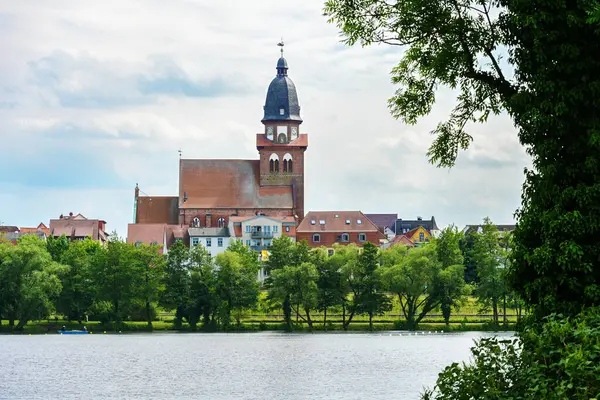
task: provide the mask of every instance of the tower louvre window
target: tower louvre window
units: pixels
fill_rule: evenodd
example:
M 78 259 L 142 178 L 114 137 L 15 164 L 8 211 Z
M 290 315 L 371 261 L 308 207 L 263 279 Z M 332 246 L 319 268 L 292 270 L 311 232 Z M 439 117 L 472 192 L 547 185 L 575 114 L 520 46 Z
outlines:
M 279 115 L 284 115 L 285 113 L 285 112 L 284 108 L 280 108 L 279 113 L 281 114 Z

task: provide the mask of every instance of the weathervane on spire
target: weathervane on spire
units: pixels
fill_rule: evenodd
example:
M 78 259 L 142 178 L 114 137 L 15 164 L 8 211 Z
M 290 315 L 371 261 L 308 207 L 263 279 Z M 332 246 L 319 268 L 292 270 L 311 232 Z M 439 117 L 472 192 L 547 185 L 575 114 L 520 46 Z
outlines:
M 283 57 L 284 47 L 283 49 L 284 45 L 283 37 L 280 42 L 276 45 L 278 46 L 282 49 L 280 49 L 281 55 L 281 57 Z
M 180 160 L 182 155 L 182 150 L 180 149 L 178 149 L 179 156 Z

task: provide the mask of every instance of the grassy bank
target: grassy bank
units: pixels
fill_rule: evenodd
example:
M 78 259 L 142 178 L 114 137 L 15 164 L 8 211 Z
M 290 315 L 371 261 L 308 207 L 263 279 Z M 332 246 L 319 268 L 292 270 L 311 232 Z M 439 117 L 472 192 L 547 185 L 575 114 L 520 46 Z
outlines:
M 179 329 L 175 329 L 173 321 L 153 321 L 151 330 L 145 321 L 129 321 L 116 328 L 111 325 L 104 325 L 95 321 L 90 321 L 85 324 L 88 330 L 93 334 L 139 332 L 147 332 L 151 331 L 160 332 L 170 331 L 175 332 L 192 332 L 191 327 L 186 323 Z M 418 331 L 456 332 L 463 331 L 497 331 L 514 330 L 515 322 L 510 322 L 506 325 L 495 326 L 488 321 L 483 322 L 466 320 L 460 321 L 453 320 L 448 326 L 442 322 L 424 322 L 418 325 Z M 21 332 L 11 332 L 8 327 L 7 321 L 3 321 L 0 332 L 7 334 L 57 334 L 57 330 L 64 325 L 69 330 L 81 329 L 82 325 L 77 322 L 60 321 L 37 321 L 29 322 Z M 259 320 L 244 320 L 239 324 L 234 324 L 225 329 L 219 331 L 234 332 L 286 331 L 286 327 L 282 320 L 271 319 Z M 373 324 L 373 331 L 406 331 L 403 321 L 376 320 Z M 322 322 L 314 322 L 312 332 L 337 331 L 343 331 L 342 321 L 332 320 L 324 326 Z M 349 325 L 347 331 L 356 332 L 369 332 L 369 322 L 357 321 Z M 304 322 L 293 323 L 293 332 L 307 332 L 311 331 Z M 196 332 L 215 331 L 198 326 Z

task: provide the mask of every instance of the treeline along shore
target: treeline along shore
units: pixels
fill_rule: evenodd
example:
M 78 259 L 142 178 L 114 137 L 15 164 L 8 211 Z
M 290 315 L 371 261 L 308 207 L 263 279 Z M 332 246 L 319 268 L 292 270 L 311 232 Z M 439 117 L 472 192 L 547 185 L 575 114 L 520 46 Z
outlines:
M 426 331 L 513 330 L 525 311 L 519 298 L 505 284 L 505 273 L 510 251 L 510 236 L 500 236 L 492 222 L 486 219 L 482 232 L 469 232 L 466 236 L 453 227 L 447 228 L 430 243 L 414 248 L 399 245 L 383 250 L 370 243 L 361 248 L 355 245 L 336 246 L 333 256 L 325 248 L 311 249 L 303 242 L 296 243 L 285 237 L 274 240 L 268 260 L 261 262 L 257 254 L 237 241 L 215 259 L 201 246 L 190 248 L 178 242 L 163 256 L 158 246 L 127 244 L 115 235 L 105 247 L 91 240 L 71 241 L 64 237 L 42 240 L 33 236 L 21 237 L 17 244 L 0 241 L 0 331 L 7 333 L 54 333 L 64 325 L 67 329 L 81 329 L 84 325 L 91 333 L 142 331 L 250 331 L 268 330 L 301 331 L 422 330 Z M 262 285 L 257 279 L 261 267 L 268 273 Z

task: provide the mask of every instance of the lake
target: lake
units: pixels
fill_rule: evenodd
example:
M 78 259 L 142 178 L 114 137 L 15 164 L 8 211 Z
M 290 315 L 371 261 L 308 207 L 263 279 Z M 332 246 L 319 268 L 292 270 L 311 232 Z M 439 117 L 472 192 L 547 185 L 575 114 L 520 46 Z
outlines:
M 418 399 L 423 387 L 433 385 L 441 368 L 455 361 L 468 360 L 473 339 L 493 334 L 484 332 L 413 334 L 395 331 L 372 333 L 288 334 L 275 332 L 216 334 L 155 333 L 149 334 L 38 335 L 0 335 L 0 399 L 209 399 L 213 400 L 262 399 L 370 399 Z M 497 333 L 509 337 L 512 333 Z

